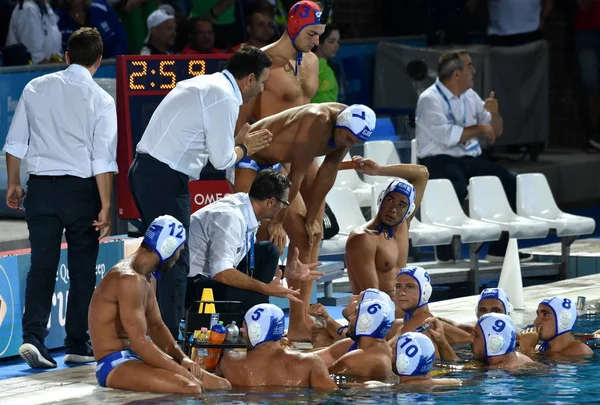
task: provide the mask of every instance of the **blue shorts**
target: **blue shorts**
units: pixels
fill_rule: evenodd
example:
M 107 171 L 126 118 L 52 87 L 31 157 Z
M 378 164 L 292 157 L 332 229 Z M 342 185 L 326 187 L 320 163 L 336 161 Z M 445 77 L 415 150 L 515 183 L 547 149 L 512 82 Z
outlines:
M 136 355 L 133 351 L 129 350 L 124 350 L 122 351 L 115 352 L 106 356 L 99 361 L 98 362 L 96 368 L 96 376 L 98 383 L 101 387 L 106 387 L 107 378 L 110 373 L 114 368 L 123 363 L 129 361 L 133 360 L 142 362 L 141 358 Z
M 279 172 L 282 168 L 282 164 L 279 163 L 274 165 L 264 165 L 260 164 L 253 160 L 247 157 L 243 157 L 235 166 L 237 168 L 254 170 L 257 173 L 267 169 L 271 169 Z

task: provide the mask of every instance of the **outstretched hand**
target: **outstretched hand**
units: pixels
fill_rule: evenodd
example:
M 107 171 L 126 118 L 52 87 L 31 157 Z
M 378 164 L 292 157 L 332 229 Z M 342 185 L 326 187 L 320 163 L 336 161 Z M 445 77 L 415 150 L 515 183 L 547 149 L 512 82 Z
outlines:
M 286 268 L 286 279 L 291 280 L 309 281 L 314 280 L 318 280 L 326 274 L 315 269 L 323 263 L 318 262 L 307 264 L 303 264 L 299 259 L 299 251 L 297 247 L 292 248 L 288 252 Z
M 274 279 L 268 284 L 266 284 L 264 294 L 269 296 L 273 296 L 283 298 L 287 298 L 291 301 L 299 303 L 303 302 L 298 298 L 300 294 L 300 290 L 295 290 L 292 288 L 287 288 L 281 283 L 283 272 L 278 268 L 275 275 Z

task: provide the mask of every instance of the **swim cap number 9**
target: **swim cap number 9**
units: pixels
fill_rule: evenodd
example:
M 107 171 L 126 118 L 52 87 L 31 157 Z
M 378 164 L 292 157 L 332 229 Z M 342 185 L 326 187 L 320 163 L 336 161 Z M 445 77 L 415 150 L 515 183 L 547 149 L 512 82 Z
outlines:
M 496 332 L 500 333 L 501 332 L 505 329 L 506 325 L 506 323 L 502 320 L 498 319 L 500 320 L 496 320 L 496 321 L 492 327 L 492 329 Z

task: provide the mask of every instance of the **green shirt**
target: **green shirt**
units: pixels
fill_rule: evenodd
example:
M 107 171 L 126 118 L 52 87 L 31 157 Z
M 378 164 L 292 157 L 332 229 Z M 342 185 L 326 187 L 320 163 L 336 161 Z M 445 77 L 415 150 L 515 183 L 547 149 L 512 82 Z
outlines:
M 143 47 L 147 33 L 147 19 L 150 14 L 157 9 L 157 0 L 151 0 L 144 3 L 138 8 L 128 13 L 123 11 L 118 13 L 127 35 L 128 42 L 129 46 L 130 54 L 139 54 L 142 47 Z
M 334 72 L 327 62 L 326 58 L 319 58 L 319 84 L 317 92 L 310 102 L 314 103 L 337 102 L 338 100 L 339 86 Z
M 211 8 L 212 8 L 221 0 L 193 0 L 193 4 L 192 9 L 190 13 L 189 18 L 202 17 L 209 14 Z M 218 16 L 214 22 L 215 25 L 226 25 L 231 24 L 235 22 L 235 1 L 230 7 L 225 10 L 222 14 Z

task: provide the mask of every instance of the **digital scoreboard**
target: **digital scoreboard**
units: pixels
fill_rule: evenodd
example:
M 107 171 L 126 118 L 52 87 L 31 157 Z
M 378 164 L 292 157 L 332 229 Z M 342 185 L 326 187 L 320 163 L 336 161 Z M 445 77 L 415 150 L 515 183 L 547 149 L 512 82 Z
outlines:
M 137 219 L 139 216 L 129 189 L 128 178 L 128 171 L 135 155 L 135 147 L 140 140 L 153 113 L 167 93 L 175 87 L 178 81 L 189 79 L 199 75 L 216 73 L 224 69 L 229 55 L 126 55 L 117 57 L 117 96 L 118 140 L 117 159 L 119 170 L 117 177 L 117 216 L 126 219 Z M 205 205 L 218 199 L 231 192 L 230 188 L 225 178 L 225 172 L 216 170 L 209 163 L 201 173 L 200 180 L 189 182 L 192 210 L 193 212 Z

